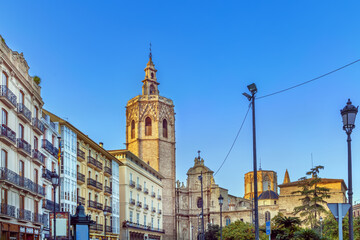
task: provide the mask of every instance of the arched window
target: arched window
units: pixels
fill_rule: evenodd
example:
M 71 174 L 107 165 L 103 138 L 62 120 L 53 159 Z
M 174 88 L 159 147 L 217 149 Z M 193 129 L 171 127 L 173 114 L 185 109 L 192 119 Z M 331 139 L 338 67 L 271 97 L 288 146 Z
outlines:
M 155 89 L 154 85 L 150 85 L 150 95 L 156 94 L 155 93 Z
M 226 222 L 226 226 L 228 226 L 231 222 L 230 217 L 227 217 L 225 218 Z
M 265 214 L 265 220 L 266 222 L 271 220 L 271 216 L 269 211 L 266 211 Z
M 132 120 L 131 125 L 131 137 L 132 139 L 135 138 L 135 122 L 136 121 Z
M 145 136 L 151 136 L 152 134 L 152 123 L 150 117 L 147 117 L 145 120 Z
M 163 121 L 163 137 L 166 138 L 168 137 L 168 126 L 167 121 L 165 118 Z

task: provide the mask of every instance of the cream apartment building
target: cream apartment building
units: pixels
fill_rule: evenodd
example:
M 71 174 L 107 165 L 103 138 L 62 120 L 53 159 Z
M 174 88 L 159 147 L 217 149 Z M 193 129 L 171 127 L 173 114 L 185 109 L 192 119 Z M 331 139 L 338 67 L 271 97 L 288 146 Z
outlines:
M 43 102 L 40 93 L 41 88 L 28 73 L 29 67 L 22 53 L 11 50 L 6 44 L 4 39 L 0 36 L 0 102 L 1 120 L 0 143 L 1 158 L 0 175 L 1 206 L 0 217 L 1 239 L 39 239 L 41 227 L 43 222 L 43 217 L 41 213 L 41 203 L 45 195 L 44 187 L 42 186 L 41 171 L 45 164 L 45 159 L 39 150 L 40 148 L 40 141 L 44 132 L 44 126 L 40 119 Z
M 117 158 L 123 164 L 119 166 L 120 206 L 120 229 L 121 239 L 132 239 L 130 240 L 144 239 L 155 240 L 162 239 L 164 234 L 162 214 L 163 214 L 162 208 L 163 204 L 162 197 L 162 193 L 163 187 L 162 182 L 163 176 L 149 165 L 127 150 L 113 150 L 109 152 Z

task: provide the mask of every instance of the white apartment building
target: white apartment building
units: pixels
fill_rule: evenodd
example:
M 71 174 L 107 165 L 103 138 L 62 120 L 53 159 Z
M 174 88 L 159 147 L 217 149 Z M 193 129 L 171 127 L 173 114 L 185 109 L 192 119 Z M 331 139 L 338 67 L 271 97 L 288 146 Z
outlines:
M 162 193 L 163 187 L 162 182 L 163 176 L 150 166 L 128 150 L 111 150 L 113 151 L 108 151 L 123 163 L 119 166 L 120 204 L 120 233 L 121 239 L 139 239 L 160 240 L 164 234 L 162 215 Z
M 1 206 L 0 213 L 1 239 L 39 239 L 41 227 L 43 222 L 41 211 L 41 203 L 44 198 L 45 193 L 41 178 L 41 170 L 45 163 L 44 157 L 39 150 L 41 137 L 44 132 L 44 124 L 40 121 L 43 102 L 40 93 L 41 88 L 28 73 L 29 67 L 22 53 L 11 50 L 6 44 L 4 39 L 0 35 L 0 102 L 1 120 L 0 143 L 1 158 L 0 169 L 0 176 Z
M 50 231 L 49 227 L 50 225 L 49 213 L 54 211 L 55 200 L 56 198 L 56 211 L 60 211 L 59 204 L 59 195 L 58 193 L 59 187 L 56 188 L 55 198 L 54 197 L 54 191 L 51 180 L 51 173 L 55 171 L 58 175 L 58 148 L 59 144 L 58 139 L 60 136 L 58 132 L 58 123 L 51 122 L 49 116 L 43 113 L 41 120 L 45 128 L 42 140 L 40 151 L 45 158 L 45 165 L 42 169 L 42 183 L 45 190 L 45 197 L 42 201 L 43 227 L 42 235 L 42 239 L 49 239 L 50 235 Z
M 112 175 L 111 179 L 112 185 L 112 193 L 111 198 L 112 210 L 111 223 L 112 221 L 111 227 L 112 225 L 112 233 L 120 235 L 120 207 L 119 182 L 119 163 L 116 161 L 112 160 Z

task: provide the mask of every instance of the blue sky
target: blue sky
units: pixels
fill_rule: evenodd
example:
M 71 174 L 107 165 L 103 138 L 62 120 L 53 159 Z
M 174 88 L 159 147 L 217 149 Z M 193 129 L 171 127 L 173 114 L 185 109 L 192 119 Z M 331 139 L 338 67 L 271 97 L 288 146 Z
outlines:
M 29 1 L 3 1 L 0 19 L 0 33 L 12 49 L 24 53 L 30 67 L 30 74 L 42 77 L 42 95 L 45 102 L 45 108 L 67 119 L 97 142 L 103 141 L 106 149 L 125 148 L 125 105 L 129 99 L 141 93 L 141 87 L 148 56 L 149 41 L 153 46 L 153 59 L 157 69 L 160 94 L 174 100 L 176 115 L 177 179 L 186 181 L 186 174 L 200 148 L 206 165 L 216 171 L 225 157 L 240 126 L 249 103 L 241 94 L 247 90 L 246 86 L 253 82 L 257 84 L 260 96 L 306 81 L 360 58 L 360 3 L 355 1 L 110 1 Z M 278 171 L 278 182 L 282 183 L 285 170 L 289 170 L 291 180 L 296 180 L 304 175 L 311 167 L 311 153 L 315 165 L 325 165 L 321 177 L 347 179 L 347 159 L 346 136 L 343 130 L 339 111 L 350 97 L 355 105 L 360 105 L 360 62 L 332 75 L 284 93 L 258 100 L 257 105 L 257 124 L 258 156 L 263 169 Z M 224 166 L 214 179 L 222 187 L 228 188 L 231 194 L 242 196 L 244 189 L 244 174 L 252 169 L 252 150 L 251 119 L 249 115 L 233 150 Z M 360 130 L 355 128 L 353 135 L 354 200 L 360 200 Z

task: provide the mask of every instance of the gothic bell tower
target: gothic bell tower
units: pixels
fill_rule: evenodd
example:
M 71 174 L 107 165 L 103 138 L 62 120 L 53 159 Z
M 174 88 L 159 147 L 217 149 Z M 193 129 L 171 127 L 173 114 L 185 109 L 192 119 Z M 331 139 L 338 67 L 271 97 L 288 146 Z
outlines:
M 145 77 L 143 81 L 142 94 L 135 97 L 128 101 L 126 108 L 126 143 L 127 149 L 136 155 L 146 163 L 163 175 L 164 179 L 162 180 L 163 186 L 162 206 L 163 212 L 163 227 L 165 231 L 164 239 L 175 239 L 175 233 L 175 142 L 175 120 L 174 105 L 172 100 L 161 96 L 159 94 L 155 65 L 152 60 L 152 55 L 150 51 L 149 60 L 145 69 Z

